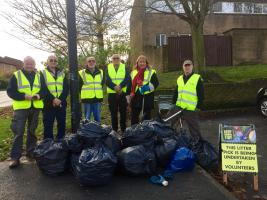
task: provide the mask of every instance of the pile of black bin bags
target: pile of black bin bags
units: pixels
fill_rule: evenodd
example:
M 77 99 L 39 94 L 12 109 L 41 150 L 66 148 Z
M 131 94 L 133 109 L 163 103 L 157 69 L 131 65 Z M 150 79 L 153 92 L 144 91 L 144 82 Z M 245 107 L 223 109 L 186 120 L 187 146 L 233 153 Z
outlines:
M 55 142 L 49 139 L 43 141 L 39 144 L 34 152 L 35 159 L 40 170 L 46 174 L 54 176 L 64 173 L 69 168 L 82 186 L 96 186 L 108 184 L 116 171 L 130 176 L 147 175 L 153 175 L 157 173 L 159 169 L 164 169 L 167 165 L 171 157 L 176 150 L 182 147 L 190 148 L 194 153 L 197 159 L 198 164 L 205 168 L 209 168 L 212 165 L 216 164 L 218 160 L 218 155 L 214 147 L 208 142 L 203 140 L 196 144 L 192 144 L 190 137 L 182 131 L 177 133 L 173 130 L 169 124 L 156 121 L 146 121 L 128 128 L 126 130 L 123 136 L 121 137 L 109 127 L 105 126 L 93 121 L 85 121 L 81 123 L 77 134 L 73 134 L 66 136 L 62 142 Z

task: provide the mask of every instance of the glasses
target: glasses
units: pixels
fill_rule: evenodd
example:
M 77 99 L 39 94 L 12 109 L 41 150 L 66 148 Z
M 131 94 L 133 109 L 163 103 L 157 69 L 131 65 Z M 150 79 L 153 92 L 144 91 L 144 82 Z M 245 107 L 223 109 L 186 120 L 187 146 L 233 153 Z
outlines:
M 96 61 L 94 60 L 88 60 L 88 63 L 94 63 Z
M 121 58 L 117 57 L 115 57 L 111 59 L 115 60 L 119 60 Z
M 57 60 L 53 59 L 48 60 L 51 62 L 57 63 Z
M 191 66 L 191 64 L 186 64 L 183 66 L 187 67 Z

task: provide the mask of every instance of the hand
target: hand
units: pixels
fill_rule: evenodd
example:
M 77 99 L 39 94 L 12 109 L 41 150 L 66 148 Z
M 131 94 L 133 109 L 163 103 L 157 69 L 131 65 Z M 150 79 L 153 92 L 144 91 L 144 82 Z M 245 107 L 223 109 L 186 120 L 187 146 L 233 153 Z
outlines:
M 131 101 L 131 96 L 129 95 L 126 96 L 127 104 L 130 105 Z
M 25 94 L 24 98 L 25 96 L 25 100 L 32 100 L 32 96 L 27 94 Z
M 121 94 L 121 87 L 118 85 L 114 87 L 115 90 L 117 94 Z
M 61 100 L 57 98 L 56 97 L 53 101 L 53 107 L 57 107 L 61 105 Z
M 149 85 L 145 85 L 140 88 L 140 92 L 142 95 L 146 92 L 151 90 L 150 89 Z
M 40 100 L 40 95 L 39 94 L 35 94 L 32 98 L 32 100 Z

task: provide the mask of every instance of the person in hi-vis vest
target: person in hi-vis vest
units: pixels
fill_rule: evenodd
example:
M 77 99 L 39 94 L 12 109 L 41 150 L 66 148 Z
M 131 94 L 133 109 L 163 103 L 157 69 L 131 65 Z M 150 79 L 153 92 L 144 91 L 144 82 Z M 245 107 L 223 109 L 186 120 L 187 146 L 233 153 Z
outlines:
M 156 73 L 156 70 L 152 68 L 149 64 L 147 59 L 144 55 L 140 55 L 137 60 L 132 72 L 131 73 L 131 80 L 132 78 L 131 86 L 127 88 L 132 92 L 130 92 L 130 96 L 127 96 L 127 100 L 128 102 L 131 106 L 131 125 L 139 123 L 139 118 L 140 112 L 144 111 L 143 112 L 142 119 L 140 120 L 147 120 L 151 119 L 151 111 L 154 107 L 154 92 L 157 87 L 158 87 L 159 83 Z
M 57 124 L 57 130 L 56 141 L 61 140 L 65 137 L 66 121 L 66 116 L 67 98 L 69 91 L 68 80 L 63 70 L 59 69 L 57 56 L 53 55 L 50 55 L 47 60 L 47 66 L 43 71 L 42 69 L 41 77 L 44 81 L 46 86 L 46 96 L 44 99 L 43 120 L 44 130 L 44 139 L 50 138 L 54 139 L 53 130 L 54 122 L 56 118 Z
M 193 72 L 193 64 L 191 60 L 185 60 L 183 63 L 183 75 L 180 75 L 177 80 L 177 85 L 174 92 L 173 99 L 173 104 L 175 104 L 176 109 L 183 109 L 182 119 L 186 121 L 191 135 L 194 139 L 196 143 L 197 142 L 202 138 L 199 125 L 198 119 L 198 115 L 197 111 L 200 110 L 203 103 L 204 97 L 204 91 L 203 82 L 201 76 L 198 74 Z
M 125 64 L 121 63 L 120 57 L 117 53 L 112 56 L 112 63 L 111 63 L 107 66 L 106 73 L 106 81 L 108 97 L 109 109 L 111 114 L 112 128 L 114 131 L 118 131 L 118 110 L 120 113 L 120 128 L 122 132 L 124 132 L 126 128 L 126 118 L 127 102 L 126 98 L 127 92 L 127 85 L 128 87 L 130 81 L 130 77 L 129 73 L 126 69 Z
M 82 70 L 79 71 L 79 77 L 80 95 L 81 101 L 84 107 L 84 115 L 85 119 L 90 120 L 92 113 L 95 121 L 100 122 L 101 120 L 101 103 L 103 100 L 103 91 L 104 79 L 103 70 L 97 68 L 96 65 L 96 59 L 93 57 L 88 57 L 86 60 L 86 68 Z
M 14 135 L 13 143 L 11 150 L 11 161 L 9 167 L 12 168 L 19 166 L 22 153 L 23 139 L 26 123 L 27 123 L 26 156 L 27 158 L 32 159 L 33 157 L 33 152 L 36 146 L 37 139 L 35 135 L 35 131 L 38 125 L 38 118 L 40 110 L 43 108 L 43 103 L 42 99 L 44 98 L 45 94 L 44 84 L 41 81 L 39 72 L 37 72 L 35 66 L 35 62 L 33 58 L 27 55 L 24 59 L 23 69 L 14 72 L 13 76 L 10 78 L 9 83 L 7 89 L 7 93 L 10 98 L 13 99 L 13 108 L 14 112 L 12 121 L 11 125 L 11 129 Z

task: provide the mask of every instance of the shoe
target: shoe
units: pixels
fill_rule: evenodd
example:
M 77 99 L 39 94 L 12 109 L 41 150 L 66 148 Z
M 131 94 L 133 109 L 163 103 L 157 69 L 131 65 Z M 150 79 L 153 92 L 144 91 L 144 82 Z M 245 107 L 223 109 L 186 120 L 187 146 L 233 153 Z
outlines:
M 11 160 L 10 165 L 9 163 L 9 168 L 12 169 L 16 168 L 20 165 L 20 161 L 18 160 Z

